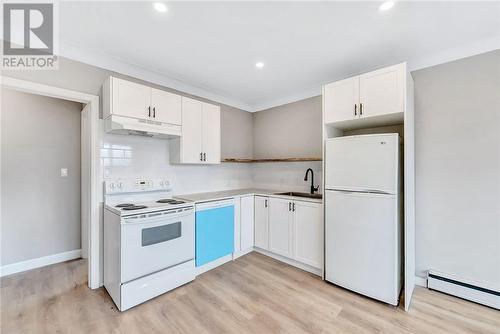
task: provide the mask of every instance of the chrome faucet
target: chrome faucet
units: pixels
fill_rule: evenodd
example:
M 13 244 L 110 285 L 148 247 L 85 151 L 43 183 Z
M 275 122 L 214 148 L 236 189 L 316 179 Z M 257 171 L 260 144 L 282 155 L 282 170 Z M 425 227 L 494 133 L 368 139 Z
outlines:
M 314 184 L 314 173 L 312 169 L 310 168 L 309 167 L 306 171 L 305 178 L 304 176 L 304 181 L 308 181 L 308 175 L 310 171 L 311 173 L 311 182 L 310 193 L 313 194 L 317 191 L 319 190 L 319 186 L 315 187 Z

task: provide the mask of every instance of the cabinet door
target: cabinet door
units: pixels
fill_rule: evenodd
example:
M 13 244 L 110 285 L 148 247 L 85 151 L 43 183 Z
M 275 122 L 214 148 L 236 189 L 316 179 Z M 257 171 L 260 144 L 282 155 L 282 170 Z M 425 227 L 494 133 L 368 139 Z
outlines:
M 207 163 L 216 164 L 220 164 L 221 140 L 220 111 L 220 108 L 221 107 L 206 103 L 203 103 L 202 108 L 203 109 L 202 116 L 202 151 L 204 154 L 206 164 Z
M 269 198 L 269 251 L 291 258 L 293 249 L 292 250 L 293 217 L 291 209 L 291 202 L 287 200 L 275 198 Z
M 181 96 L 179 95 L 156 89 L 151 89 L 151 105 L 153 109 L 152 115 L 153 119 L 160 122 L 178 125 L 181 125 L 181 113 L 182 107 Z
M 241 198 L 240 210 L 241 214 L 240 216 L 241 226 L 241 237 L 240 246 L 241 250 L 246 250 L 252 248 L 254 245 L 254 196 L 246 196 Z
M 323 231 L 322 206 L 319 204 L 307 202 L 295 202 L 294 221 L 294 258 L 298 261 L 307 264 L 316 268 L 322 268 L 323 240 Z
M 202 102 L 188 98 L 182 97 L 182 131 L 180 155 L 181 155 L 181 163 L 202 163 L 201 155 L 202 151 L 202 139 L 201 135 L 202 131 Z
M 359 76 L 331 83 L 324 86 L 324 122 L 328 124 L 329 123 L 351 120 L 359 117 Z
M 240 251 L 241 249 L 241 199 L 239 198 L 235 198 L 233 199 L 234 205 L 234 251 L 235 253 Z
M 255 234 L 254 232 L 255 240 L 255 246 L 265 250 L 269 250 L 269 237 L 268 239 L 269 232 L 269 228 L 268 221 L 269 223 L 268 210 L 268 205 L 269 199 L 266 197 L 255 196 Z
M 367 117 L 395 113 L 402 113 L 404 110 L 404 98 L 405 84 L 404 80 L 405 72 L 405 68 L 404 64 L 400 64 L 364 74 L 360 76 L 360 102 L 362 106 L 361 117 Z
M 141 119 L 149 119 L 149 112 L 151 93 L 151 88 L 146 86 L 113 77 L 112 80 L 112 114 L 115 115 L 130 117 Z

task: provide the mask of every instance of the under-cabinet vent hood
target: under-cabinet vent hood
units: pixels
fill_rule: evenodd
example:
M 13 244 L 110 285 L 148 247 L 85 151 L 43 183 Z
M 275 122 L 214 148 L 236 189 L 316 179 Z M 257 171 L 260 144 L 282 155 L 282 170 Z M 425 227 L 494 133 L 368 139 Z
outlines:
M 105 131 L 108 133 L 132 135 L 138 135 L 161 138 L 173 138 L 181 136 L 181 126 L 172 124 L 164 123 L 152 120 L 145 120 L 133 118 L 114 115 L 112 115 L 105 119 Z

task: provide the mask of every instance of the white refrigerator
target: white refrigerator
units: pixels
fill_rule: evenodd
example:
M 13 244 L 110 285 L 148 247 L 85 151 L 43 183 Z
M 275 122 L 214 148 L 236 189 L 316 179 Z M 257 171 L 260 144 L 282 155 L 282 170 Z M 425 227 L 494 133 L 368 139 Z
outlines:
M 369 297 L 394 305 L 398 305 L 401 288 L 401 268 L 402 210 L 400 152 L 400 144 L 399 135 L 390 133 L 351 136 L 328 139 L 325 143 L 325 280 Z

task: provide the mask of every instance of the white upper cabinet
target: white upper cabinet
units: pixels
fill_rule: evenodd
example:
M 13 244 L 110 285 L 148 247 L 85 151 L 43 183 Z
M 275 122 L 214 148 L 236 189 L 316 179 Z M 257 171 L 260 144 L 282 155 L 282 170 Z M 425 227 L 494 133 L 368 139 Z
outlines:
M 160 122 L 172 124 L 181 125 L 181 96 L 176 94 L 152 88 L 151 91 L 151 97 L 152 115 L 153 119 Z
M 268 208 L 269 200 L 267 197 L 255 196 L 255 204 L 254 225 L 254 238 L 255 246 L 265 250 L 269 249 L 269 224 Z
M 387 114 L 400 113 L 404 112 L 404 98 L 405 84 L 404 80 L 405 72 L 404 66 L 398 65 L 389 67 L 364 74 L 359 77 L 360 91 L 360 117 L 368 117 Z
M 359 116 L 359 77 L 355 77 L 331 83 L 324 86 L 324 122 L 328 124 L 341 121 L 350 120 Z
M 104 84 L 104 98 L 105 102 L 104 115 L 104 119 L 112 115 L 127 117 L 150 121 L 154 123 L 164 123 L 172 125 L 181 125 L 181 96 L 179 95 L 156 89 L 140 84 L 114 77 L 110 77 Z
M 292 202 L 285 199 L 273 198 L 269 198 L 269 251 L 284 256 L 291 258 L 293 254 L 292 244 L 293 240 L 292 236 L 293 230 Z
M 403 116 L 405 107 L 406 79 L 406 64 L 403 63 L 324 85 L 323 90 L 323 115 L 325 124 L 333 125 L 339 128 L 348 128 L 357 125 L 373 126 L 382 125 L 403 121 Z
M 204 162 L 214 164 L 220 163 L 221 159 L 221 139 L 220 116 L 220 108 L 221 107 L 206 103 L 202 103 L 202 149 Z
M 180 139 L 171 140 L 171 145 L 179 141 L 180 149 L 180 158 L 178 162 L 187 164 L 200 163 L 203 161 L 202 150 L 202 102 L 188 98 L 182 97 L 182 135 Z
M 110 78 L 112 87 L 111 98 L 110 97 L 112 108 L 106 111 L 110 114 L 141 119 L 148 119 L 151 115 L 150 97 L 151 92 L 149 87 L 143 85 L 128 81 L 112 77 Z M 110 115 L 105 115 L 105 118 Z
M 220 129 L 220 108 L 221 107 L 182 96 L 182 135 L 180 138 L 171 140 L 170 147 L 170 159 L 172 163 L 189 164 L 220 164 L 221 141 Z

